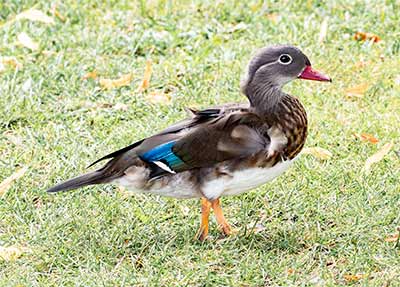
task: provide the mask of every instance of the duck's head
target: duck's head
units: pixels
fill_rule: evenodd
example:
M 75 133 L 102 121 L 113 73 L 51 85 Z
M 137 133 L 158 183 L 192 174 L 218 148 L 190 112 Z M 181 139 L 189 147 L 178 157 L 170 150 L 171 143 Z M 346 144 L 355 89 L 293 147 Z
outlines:
M 279 88 L 290 81 L 298 78 L 303 79 L 319 81 L 332 81 L 329 77 L 311 68 L 311 63 L 307 56 L 299 49 L 293 46 L 287 45 L 279 45 L 277 46 L 266 47 L 259 50 L 249 63 L 247 74 L 241 85 L 242 90 L 247 96 L 249 92 L 257 90 L 263 87 L 275 87 Z

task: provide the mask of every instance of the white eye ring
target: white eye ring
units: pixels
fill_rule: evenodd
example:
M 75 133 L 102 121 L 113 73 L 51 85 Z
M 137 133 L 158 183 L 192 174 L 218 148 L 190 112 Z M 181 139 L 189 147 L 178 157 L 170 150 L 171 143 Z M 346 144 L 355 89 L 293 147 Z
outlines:
M 280 54 L 278 61 L 280 64 L 287 65 L 291 64 L 293 60 L 292 57 L 288 54 L 282 54 L 281 56 Z

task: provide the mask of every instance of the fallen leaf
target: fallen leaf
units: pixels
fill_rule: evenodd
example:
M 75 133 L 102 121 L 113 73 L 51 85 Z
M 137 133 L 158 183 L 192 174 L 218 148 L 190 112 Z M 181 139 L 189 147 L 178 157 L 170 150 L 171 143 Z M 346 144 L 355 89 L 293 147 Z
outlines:
M 91 79 L 95 79 L 99 76 L 98 75 L 96 70 L 92 70 L 94 71 L 91 71 L 85 74 L 82 78 L 84 80 Z
M 385 242 L 397 242 L 399 239 L 399 233 L 398 233 L 394 235 L 391 235 L 385 238 Z
M 381 38 L 375 34 L 366 32 L 359 32 L 361 31 L 354 33 L 354 39 L 358 41 L 365 41 L 370 40 L 376 43 L 382 40 L 381 39 Z
M 6 247 L 0 246 L 0 258 L 1 258 L 5 261 L 14 261 L 23 255 L 24 253 L 31 252 L 31 249 L 30 249 L 26 247 L 16 246 L 12 246 Z
M 367 141 L 371 143 L 375 144 L 379 142 L 379 140 L 372 135 L 365 133 L 358 134 L 356 133 L 355 132 L 354 136 L 362 141 Z
M 353 275 L 351 274 L 347 274 L 342 277 L 348 282 L 355 282 L 361 280 L 361 279 L 367 277 L 363 274 L 357 274 Z
M 171 101 L 171 96 L 168 94 L 161 92 L 150 92 L 146 97 L 146 98 L 150 103 L 155 104 L 169 104 Z
M 33 51 L 38 50 L 39 48 L 39 44 L 33 41 L 31 37 L 27 34 L 25 32 L 21 32 L 23 33 L 18 34 L 17 38 L 20 45 L 24 46 L 24 47 L 28 48 Z
M 4 195 L 7 191 L 11 185 L 13 181 L 17 180 L 18 179 L 24 175 L 28 168 L 27 167 L 23 167 L 15 172 L 10 176 L 2 181 L 0 184 L 0 196 Z
M 3 65 L 4 70 L 6 66 L 10 66 L 16 69 L 20 69 L 24 66 L 22 64 L 18 62 L 18 60 L 14 57 L 9 57 L 5 56 L 7 57 L 0 57 L 0 64 Z
M 323 21 L 321 25 L 319 37 L 319 43 L 322 43 L 325 39 L 327 34 L 328 26 L 328 19 L 330 18 L 326 17 Z
M 368 89 L 368 84 L 364 83 L 366 84 L 362 84 L 346 89 L 345 91 L 346 95 L 350 97 L 356 97 L 360 98 L 364 96 L 365 93 Z
M 287 274 L 290 275 L 294 274 L 295 272 L 295 270 L 291 268 L 290 267 L 287 271 Z
M 304 154 L 308 154 L 312 155 L 316 158 L 319 159 L 324 160 L 328 159 L 332 157 L 332 153 L 329 151 L 325 149 L 318 147 L 312 147 L 310 148 L 304 148 L 302 152 Z
M 152 62 L 149 60 L 146 61 L 146 66 L 144 74 L 143 79 L 138 88 L 138 92 L 142 92 L 148 88 L 150 84 L 150 81 L 152 73 Z
M 41 22 L 48 24 L 53 24 L 55 23 L 53 18 L 48 16 L 44 13 L 42 11 L 35 9 L 30 9 L 22 12 L 16 16 L 16 20 L 25 19 L 32 21 L 36 21 Z
M 100 79 L 99 84 L 100 82 L 100 86 L 104 89 L 108 89 L 117 88 L 130 85 L 131 82 L 133 77 L 132 73 L 130 73 L 122 76 L 118 79 Z
M 366 170 L 364 171 L 370 171 L 372 165 L 379 162 L 383 159 L 385 155 L 389 153 L 390 149 L 393 147 L 393 143 L 386 143 L 381 149 L 366 160 L 364 169 Z

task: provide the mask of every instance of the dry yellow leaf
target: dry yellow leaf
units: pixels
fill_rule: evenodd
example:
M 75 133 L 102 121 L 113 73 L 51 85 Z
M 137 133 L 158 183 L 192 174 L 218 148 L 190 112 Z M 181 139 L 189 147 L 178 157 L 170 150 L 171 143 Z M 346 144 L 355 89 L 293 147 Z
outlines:
M 313 156 L 318 159 L 324 160 L 328 159 L 332 157 L 332 153 L 329 151 L 325 149 L 318 147 L 313 147 L 309 148 L 304 148 L 302 152 L 304 154 L 309 154 Z
M 399 232 L 398 234 L 392 235 L 385 238 L 385 242 L 397 242 L 399 239 Z
M 98 75 L 96 70 L 92 70 L 94 71 L 91 71 L 85 74 L 82 78 L 84 80 L 91 79 L 95 79 L 99 76 Z
M 34 51 L 39 49 L 39 44 L 32 40 L 32 39 L 29 35 L 24 32 L 23 32 L 19 34 L 18 34 L 17 38 L 19 43 L 20 44 L 25 47 L 30 49 L 30 50 Z
M 53 18 L 48 16 L 44 13 L 42 11 L 35 9 L 30 9 L 22 12 L 16 16 L 16 20 L 25 19 L 32 21 L 36 21 L 41 22 L 48 24 L 53 24 L 55 23 Z
M 327 34 L 328 28 L 328 19 L 330 18 L 326 17 L 323 21 L 321 25 L 319 37 L 319 43 L 322 43 L 325 39 Z
M 379 142 L 379 140 L 372 135 L 370 134 L 364 133 L 360 133 L 362 134 L 355 133 L 354 136 L 362 141 L 367 141 L 371 143 L 375 144 Z
M 100 85 L 103 89 L 107 89 L 118 88 L 123 86 L 127 86 L 131 83 L 133 75 L 131 74 L 133 73 L 129 73 L 122 76 L 118 79 L 100 79 L 99 84 L 100 82 Z
M 4 260 L 5 261 L 14 261 L 20 257 L 21 257 L 23 253 L 26 253 L 31 252 L 31 249 L 26 247 L 16 246 L 12 246 L 6 247 L 0 246 L 0 258 Z
M 146 66 L 144 74 L 143 79 L 138 88 L 138 92 L 142 92 L 146 90 L 150 85 L 150 83 L 152 72 L 152 64 L 151 60 L 147 60 L 146 62 Z
M 153 104 L 169 104 L 171 101 L 171 96 L 168 94 L 161 92 L 152 92 L 147 95 L 146 99 Z
M 382 40 L 381 39 L 378 35 L 372 33 L 364 32 L 356 32 L 354 35 L 354 39 L 358 41 L 362 41 L 371 40 L 371 41 L 376 43 Z
M 352 97 L 356 97 L 360 98 L 364 96 L 365 93 L 368 89 L 368 84 L 364 83 L 365 84 L 362 84 L 349 88 L 345 90 L 347 96 Z
M 0 57 L 0 66 L 1 68 L 2 66 L 4 71 L 6 66 L 10 66 L 16 69 L 21 69 L 23 67 L 21 63 L 19 63 L 17 59 L 14 57 Z
M 366 275 L 362 274 L 357 274 L 353 275 L 351 274 L 347 274 L 343 276 L 346 281 L 349 282 L 355 282 L 360 280 L 361 279 L 366 277 Z
M 24 167 L 18 170 L 10 176 L 2 181 L 0 184 L 0 196 L 1 196 L 6 193 L 6 192 L 9 188 L 11 186 L 12 182 L 18 179 L 24 175 L 28 168 L 26 167 Z
M 290 275 L 294 274 L 295 272 L 296 271 L 292 268 L 290 268 L 287 270 L 287 274 Z
M 393 147 L 393 143 L 386 143 L 381 149 L 366 160 L 364 169 L 365 169 L 366 172 L 370 171 L 372 165 L 381 161 L 385 155 L 389 153 L 390 149 Z

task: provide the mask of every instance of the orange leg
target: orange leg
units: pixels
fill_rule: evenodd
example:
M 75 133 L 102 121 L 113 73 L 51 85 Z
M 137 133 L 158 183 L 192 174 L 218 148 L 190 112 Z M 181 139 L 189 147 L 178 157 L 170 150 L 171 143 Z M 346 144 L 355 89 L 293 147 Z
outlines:
M 212 203 L 211 203 L 205 198 L 201 198 L 201 224 L 199 229 L 195 237 L 195 238 L 201 240 L 199 241 L 204 241 L 206 238 L 208 234 L 209 228 L 209 219 L 210 211 Z
M 226 220 L 223 214 L 222 209 L 220 205 L 220 200 L 218 199 L 211 201 L 211 207 L 213 208 L 218 225 L 221 227 L 223 232 L 226 236 L 231 235 L 232 231 L 230 226 Z

